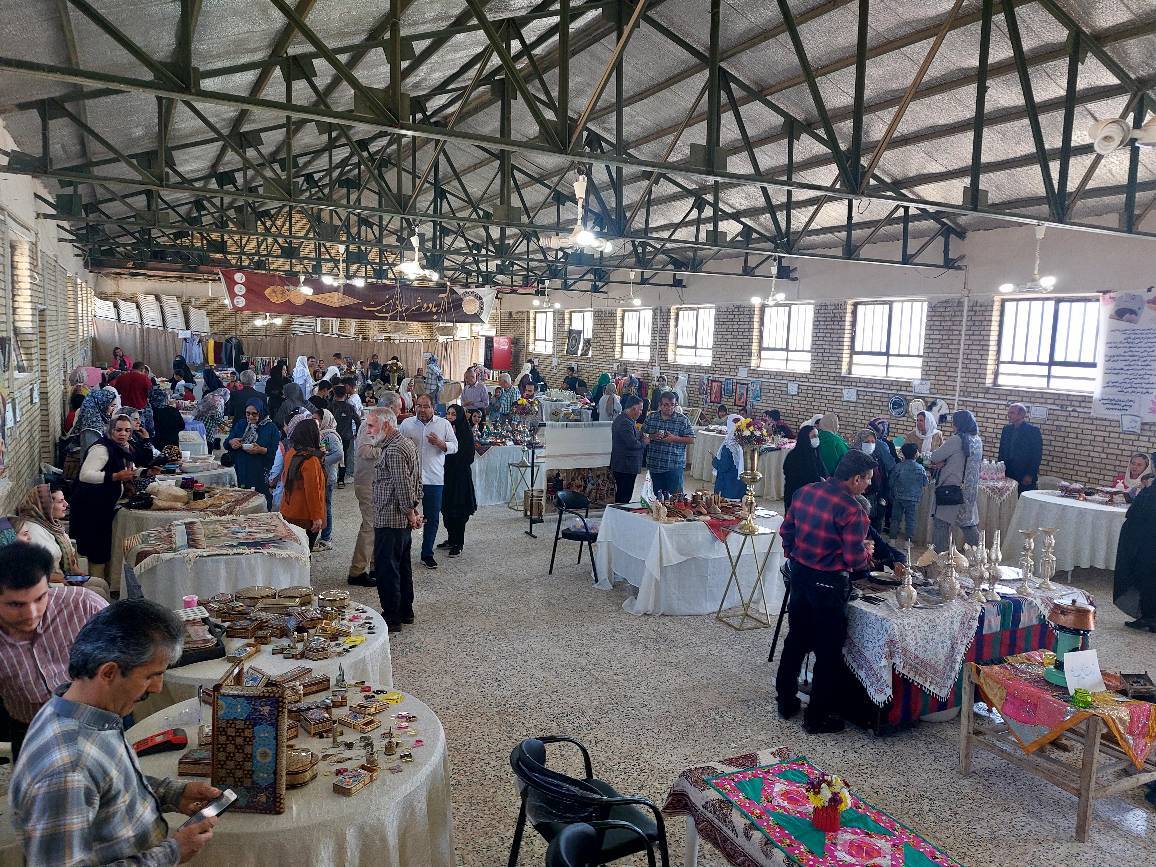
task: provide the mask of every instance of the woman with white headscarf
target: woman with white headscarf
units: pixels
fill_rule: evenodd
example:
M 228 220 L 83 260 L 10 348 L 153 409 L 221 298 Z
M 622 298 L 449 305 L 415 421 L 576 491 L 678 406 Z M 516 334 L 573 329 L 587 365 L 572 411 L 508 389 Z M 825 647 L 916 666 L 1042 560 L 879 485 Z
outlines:
M 921 454 L 929 455 L 944 444 L 945 440 L 943 433 L 939 430 L 937 421 L 933 413 L 927 410 L 923 410 L 916 415 L 916 434 L 915 439 Z
M 298 356 L 295 365 L 292 375 L 293 381 L 301 388 L 303 399 L 307 401 L 312 395 L 314 381 L 310 370 L 308 366 L 308 361 L 306 356 Z
M 714 491 L 729 499 L 739 499 L 746 495 L 747 488 L 738 476 L 744 471 L 743 451 L 735 436 L 736 427 L 744 418 L 738 414 L 730 414 L 726 420 L 727 433 L 712 462 L 715 474 Z

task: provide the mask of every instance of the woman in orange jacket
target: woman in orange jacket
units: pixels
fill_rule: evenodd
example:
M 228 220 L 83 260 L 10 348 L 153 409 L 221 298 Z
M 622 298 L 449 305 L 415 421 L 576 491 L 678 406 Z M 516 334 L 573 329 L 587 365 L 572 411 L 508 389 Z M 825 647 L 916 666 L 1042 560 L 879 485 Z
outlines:
M 326 479 L 323 465 L 318 424 L 311 418 L 305 415 L 290 431 L 289 439 L 290 447 L 285 454 L 283 475 L 284 489 L 280 511 L 285 520 L 304 529 L 307 533 L 311 551 L 324 524 L 326 512 Z

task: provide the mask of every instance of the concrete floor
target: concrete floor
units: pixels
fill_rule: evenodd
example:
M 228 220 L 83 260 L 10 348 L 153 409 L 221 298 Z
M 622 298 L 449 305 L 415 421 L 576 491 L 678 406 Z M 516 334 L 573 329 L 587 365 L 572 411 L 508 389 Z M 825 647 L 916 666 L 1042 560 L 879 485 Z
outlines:
M 958 723 L 927 724 L 882 740 L 856 728 L 837 735 L 808 737 L 797 721 L 781 721 L 774 711 L 773 665 L 766 662 L 770 630 L 738 633 L 709 617 L 636 617 L 620 609 L 627 592 L 593 589 L 588 563 L 576 566 L 577 545 L 563 542 L 554 576 L 546 576 L 553 527 L 539 526 L 539 539 L 527 537 L 517 514 L 498 505 L 480 510 L 467 527 L 467 547 L 460 558 L 441 557 L 436 572 L 415 564 L 417 623 L 392 639 L 395 683 L 433 706 L 445 726 L 451 754 L 456 845 L 462 865 L 505 865 L 518 806 L 507 758 L 513 745 L 529 735 L 566 734 L 582 740 L 592 751 L 596 773 L 623 791 L 662 803 L 678 771 L 692 765 L 768 747 L 787 746 L 847 778 L 863 797 L 922 833 L 967 865 L 1149 865 L 1156 857 L 1156 815 L 1139 793 L 1097 803 L 1089 843 L 1074 843 L 1075 799 L 988 754 L 978 753 L 971 777 L 958 776 Z M 1074 580 L 1100 600 L 1098 629 L 1093 640 L 1107 666 L 1124 671 L 1156 671 L 1156 635 L 1123 629 L 1123 616 L 1111 603 L 1110 573 L 1081 572 Z M 352 488 L 337 492 L 335 549 L 315 556 L 312 582 L 316 588 L 344 587 L 357 520 Z M 544 847 L 531 831 L 523 847 L 522 864 L 541 864 Z M 683 824 L 676 818 L 668 830 L 674 865 L 682 862 Z M 725 863 L 708 845 L 698 861 L 706 867 Z M 353 588 L 358 601 L 377 603 L 375 591 Z

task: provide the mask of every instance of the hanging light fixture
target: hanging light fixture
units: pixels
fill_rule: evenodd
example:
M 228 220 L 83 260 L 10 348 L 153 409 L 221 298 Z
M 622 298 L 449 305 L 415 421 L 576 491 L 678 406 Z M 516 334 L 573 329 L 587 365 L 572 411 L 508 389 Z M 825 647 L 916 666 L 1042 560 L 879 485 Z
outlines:
M 779 258 L 775 256 L 774 263 L 775 270 L 771 278 L 771 291 L 765 300 L 759 296 L 752 296 L 750 300 L 753 306 L 763 303 L 769 306 L 773 306 L 785 300 L 786 298 L 786 293 L 776 290 L 779 265 Z
M 413 259 L 404 261 L 398 265 L 397 270 L 400 274 L 411 280 L 419 280 L 436 281 L 440 279 L 440 274 L 435 270 L 425 268 L 419 258 L 419 236 L 415 234 L 409 239 L 413 249 Z
M 613 241 L 599 237 L 585 225 L 585 207 L 587 180 L 585 175 L 579 174 L 574 182 L 574 192 L 578 207 L 578 217 L 574 227 L 569 235 L 558 235 L 550 236 L 545 239 L 545 246 L 551 249 L 566 249 L 578 252 L 593 253 L 612 253 L 614 246 Z
M 302 273 L 299 277 L 299 285 L 298 290 L 302 295 L 309 296 L 314 295 L 314 290 L 306 284 L 306 276 Z
M 1045 235 L 1046 225 L 1038 224 L 1035 230 L 1036 241 L 1035 262 L 1032 279 L 1025 283 L 1020 284 L 1006 283 L 999 285 L 998 290 L 1001 294 L 1022 293 L 1047 294 L 1053 290 L 1057 281 L 1055 277 L 1051 275 L 1039 276 L 1042 241 Z

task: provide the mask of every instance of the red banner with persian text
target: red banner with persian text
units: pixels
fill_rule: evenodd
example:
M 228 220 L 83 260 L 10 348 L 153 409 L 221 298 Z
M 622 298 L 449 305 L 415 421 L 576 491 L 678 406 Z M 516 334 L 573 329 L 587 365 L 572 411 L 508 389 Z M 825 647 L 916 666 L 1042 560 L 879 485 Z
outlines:
M 233 310 L 261 313 L 386 321 L 441 323 L 482 323 L 483 299 L 481 294 L 472 290 L 404 283 L 368 283 L 361 287 L 348 282 L 331 285 L 316 277 L 299 277 L 244 270 L 222 269 L 220 274 Z

